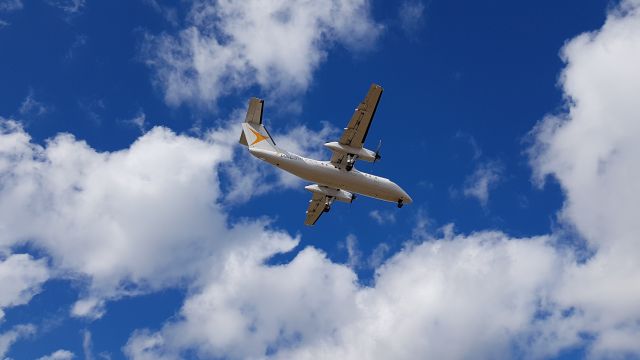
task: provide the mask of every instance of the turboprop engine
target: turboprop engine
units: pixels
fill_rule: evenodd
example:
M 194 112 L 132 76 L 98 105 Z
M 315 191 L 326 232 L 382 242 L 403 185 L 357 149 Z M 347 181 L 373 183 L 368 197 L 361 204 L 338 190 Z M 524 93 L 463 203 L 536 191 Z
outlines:
M 359 159 L 369 162 L 374 162 L 380 158 L 379 153 L 365 148 L 357 148 L 347 145 L 340 144 L 339 142 L 328 142 L 323 145 L 335 152 L 344 153 L 355 155 Z
M 304 188 L 310 191 L 323 195 L 332 197 L 339 201 L 350 203 L 355 199 L 355 195 L 347 191 L 334 189 L 314 184 L 315 185 L 309 185 Z

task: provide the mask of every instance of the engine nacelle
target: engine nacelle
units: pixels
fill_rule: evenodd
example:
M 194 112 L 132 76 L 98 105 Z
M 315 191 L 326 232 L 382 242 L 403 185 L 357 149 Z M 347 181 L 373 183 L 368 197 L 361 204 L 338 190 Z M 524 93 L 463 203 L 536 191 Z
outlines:
M 324 146 L 330 149 L 335 152 L 352 154 L 355 155 L 360 159 L 369 162 L 373 162 L 377 160 L 375 152 L 364 148 L 357 148 L 347 145 L 340 144 L 339 142 L 329 142 L 324 144 Z
M 332 197 L 339 201 L 345 202 L 347 203 L 351 203 L 355 197 L 352 193 L 342 190 L 338 190 L 314 184 L 315 185 L 309 185 L 304 188 L 316 194 L 318 194 Z

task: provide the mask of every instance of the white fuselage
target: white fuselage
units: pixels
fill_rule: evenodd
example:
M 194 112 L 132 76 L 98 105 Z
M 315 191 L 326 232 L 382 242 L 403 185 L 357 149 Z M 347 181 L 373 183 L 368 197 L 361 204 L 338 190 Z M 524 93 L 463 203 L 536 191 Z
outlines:
M 308 181 L 332 188 L 344 190 L 378 199 L 394 202 L 400 202 L 406 204 L 412 203 L 411 197 L 399 186 L 388 179 L 355 170 L 355 168 L 349 171 L 337 168 L 327 161 L 320 161 L 299 156 L 288 152 L 267 150 L 254 148 L 249 148 L 250 153 L 258 158 Z

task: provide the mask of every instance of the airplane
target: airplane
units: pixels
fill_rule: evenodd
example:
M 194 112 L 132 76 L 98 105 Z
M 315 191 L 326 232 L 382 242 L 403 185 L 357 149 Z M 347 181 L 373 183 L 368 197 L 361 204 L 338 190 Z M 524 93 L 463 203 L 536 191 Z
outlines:
M 374 162 L 380 159 L 380 146 L 374 151 L 364 148 L 363 145 L 383 91 L 382 87 L 376 84 L 372 84 L 365 98 L 358 106 L 343 133 L 339 141 L 323 144 L 334 153 L 329 161 L 320 161 L 300 156 L 277 147 L 272 137 L 262 123 L 264 100 L 251 97 L 245 120 L 242 124 L 242 131 L 239 142 L 248 148 L 249 152 L 255 157 L 278 167 L 305 180 L 315 183 L 304 188 L 313 193 L 306 212 L 305 225 L 311 226 L 315 224 L 323 213 L 329 211 L 334 200 L 350 203 L 356 198 L 355 193 L 378 199 L 397 203 L 397 207 L 412 203 L 412 198 L 399 186 L 388 179 L 359 171 L 353 167 L 357 159 Z

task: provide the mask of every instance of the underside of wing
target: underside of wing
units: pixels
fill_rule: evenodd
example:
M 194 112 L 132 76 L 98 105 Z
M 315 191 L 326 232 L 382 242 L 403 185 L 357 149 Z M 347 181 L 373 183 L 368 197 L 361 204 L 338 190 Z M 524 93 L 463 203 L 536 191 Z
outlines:
M 309 202 L 309 205 L 306 214 L 305 224 L 310 226 L 315 224 L 320 217 L 324 211 L 327 200 L 327 196 L 315 193 L 313 193 L 312 198 Z
M 338 152 L 333 152 L 330 162 L 337 168 L 340 169 L 344 169 L 346 165 L 347 162 L 346 157 L 347 159 L 347 155 L 346 153 Z
M 369 130 L 372 120 L 374 116 L 383 91 L 383 89 L 380 85 L 372 84 L 364 100 L 357 107 L 348 125 L 345 129 L 339 142 L 340 144 L 347 145 L 357 148 L 361 148 L 363 145 Z

